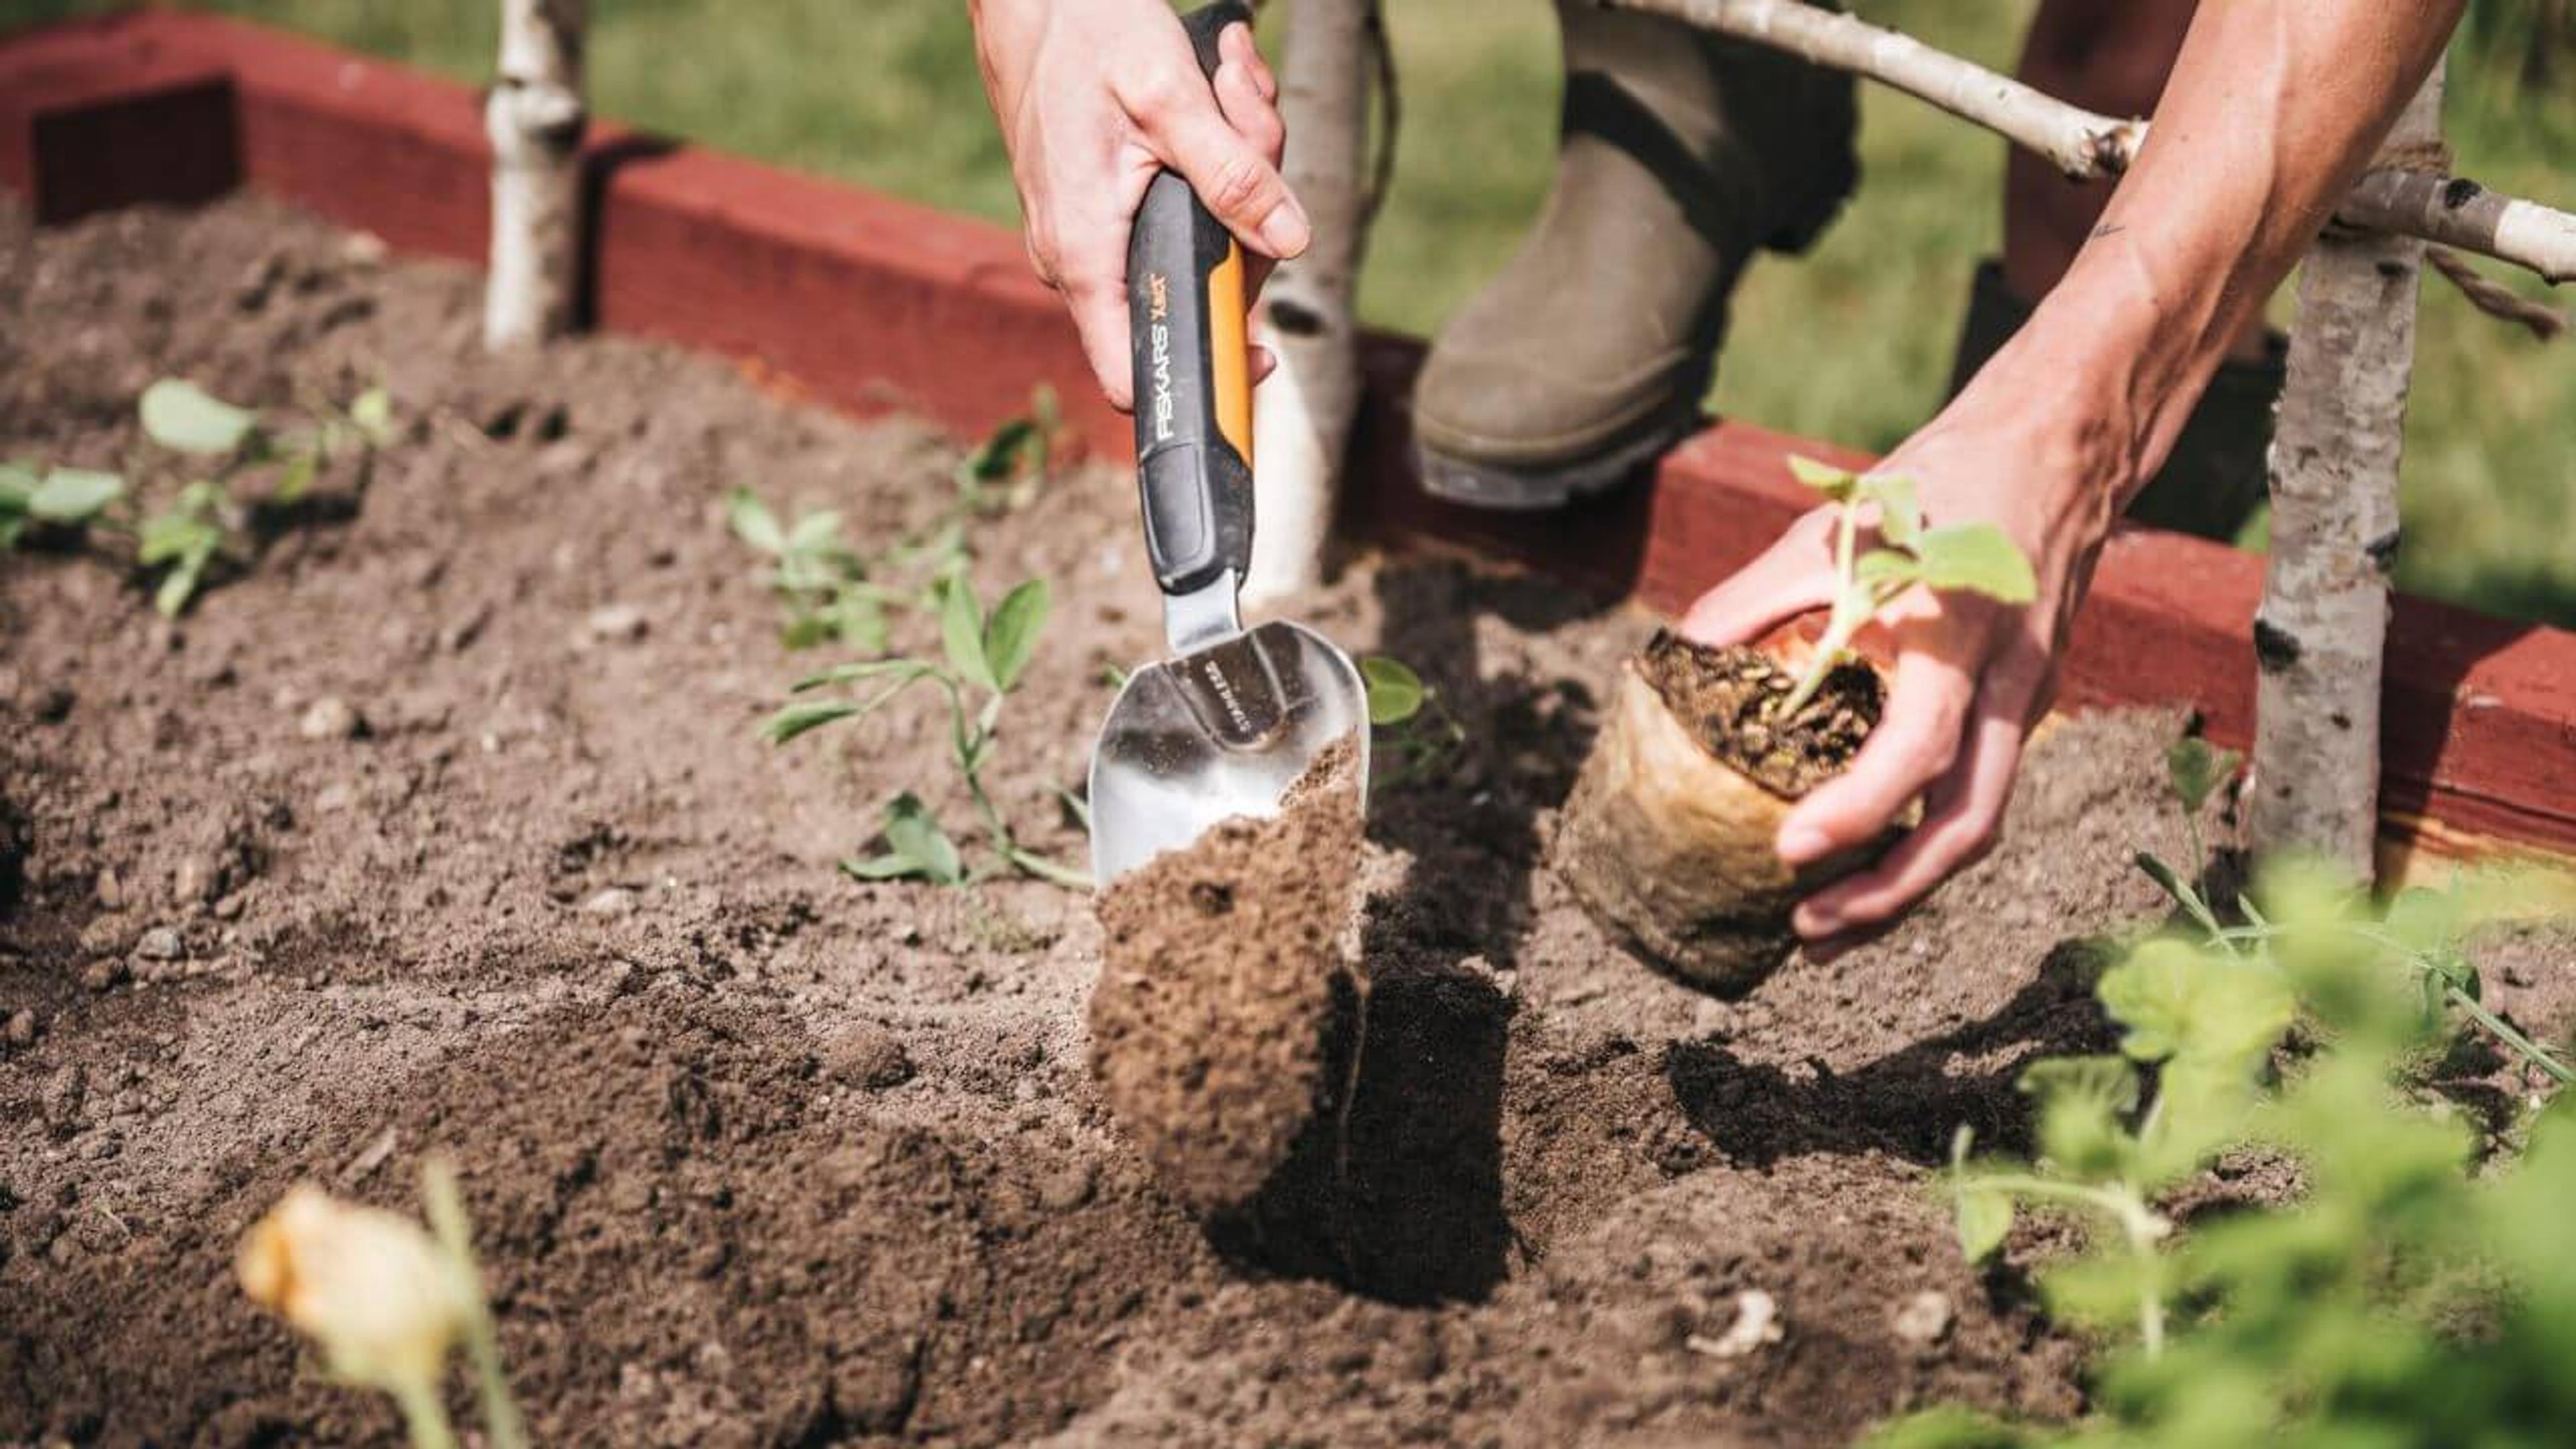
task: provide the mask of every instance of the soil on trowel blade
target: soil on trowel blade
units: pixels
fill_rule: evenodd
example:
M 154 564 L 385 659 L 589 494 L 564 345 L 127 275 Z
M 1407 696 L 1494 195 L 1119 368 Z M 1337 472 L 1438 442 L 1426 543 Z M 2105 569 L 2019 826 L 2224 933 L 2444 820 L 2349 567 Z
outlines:
M 1276 818 L 1229 818 L 1182 850 L 1167 853 L 1118 879 L 1099 899 L 1105 961 L 1089 1007 L 1092 1067 L 1106 1099 L 1169 1191 L 1199 1213 L 1215 1213 L 1245 1205 L 1286 1157 L 1322 1095 L 1337 986 L 1352 975 L 1340 943 L 1353 909 L 1361 831 L 1356 751 L 1347 739 L 1328 748 L 1290 789 Z

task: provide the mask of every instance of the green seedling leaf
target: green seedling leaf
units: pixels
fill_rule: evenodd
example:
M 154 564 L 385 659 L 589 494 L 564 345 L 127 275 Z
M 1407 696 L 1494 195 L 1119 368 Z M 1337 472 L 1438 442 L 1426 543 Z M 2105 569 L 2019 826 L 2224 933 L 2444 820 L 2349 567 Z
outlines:
M 0 464 L 0 516 L 23 514 L 39 483 L 38 475 L 32 467 L 23 463 Z
M 1385 656 L 1367 656 L 1360 661 L 1359 668 L 1363 679 L 1370 723 L 1374 726 L 1390 726 L 1403 723 L 1415 717 L 1423 706 L 1427 692 L 1417 673 L 1401 661 Z
M 827 700 L 791 703 L 778 709 L 765 720 L 759 730 L 759 735 L 773 745 L 783 744 L 814 729 L 861 712 L 861 706 L 852 700 Z
M 2101 1180 L 2123 1172 L 2130 1156 L 2130 1140 L 2124 1129 L 2126 1116 L 2138 1107 L 2140 1081 L 2135 1067 L 2118 1056 L 2047 1058 L 2031 1064 L 2022 1074 L 2018 1087 L 2038 1104 L 2038 1140 L 2042 1156 L 2062 1174 L 2081 1180 Z
M 186 559 L 194 555 L 210 554 L 221 546 L 221 529 L 209 520 L 192 512 L 173 511 L 154 515 L 143 523 L 138 536 L 137 561 L 146 567 Z
M 998 426 L 969 458 L 967 466 L 972 476 L 979 481 L 994 481 L 1016 473 L 1033 444 L 1041 441 L 1040 425 L 1033 417 L 1012 418 Z
M 182 557 L 165 575 L 155 591 L 155 608 L 163 617 L 176 618 L 184 611 L 201 584 L 204 568 L 212 556 L 212 549 Z
M 882 603 L 874 597 L 858 591 L 844 591 L 822 617 L 826 619 L 830 634 L 844 644 L 866 653 L 882 653 L 890 644 L 890 629 Z
M 2238 752 L 2217 748 L 2198 736 L 2186 736 L 2174 742 L 2167 752 L 2168 785 L 2175 798 L 2186 812 L 2196 815 L 2219 785 L 2232 776 L 2242 759 Z
M 898 675 L 905 684 L 937 672 L 934 667 L 924 662 L 907 658 L 896 658 L 844 664 L 801 678 L 791 686 L 793 692 L 803 693 L 814 689 Z
M 1827 500 L 1839 503 L 1849 501 L 1854 495 L 1859 482 L 1858 476 L 1851 471 L 1804 456 L 1793 454 L 1786 458 L 1790 471 L 1800 482 L 1822 494 Z
M 291 505 L 307 493 L 317 474 L 321 454 L 314 451 L 303 451 L 291 454 L 269 499 L 279 505 Z
M 1968 1183 L 1957 1188 L 1954 1199 L 1955 1228 L 1963 1256 L 1970 1264 L 1984 1261 L 2000 1250 L 2009 1235 L 2014 1221 L 2014 1210 L 2011 1198 L 2001 1191 Z
M 985 652 L 983 616 L 970 584 L 961 577 L 950 580 L 939 590 L 943 644 L 951 668 L 962 680 L 996 693 L 1000 690 Z
M 785 546 L 788 551 L 801 554 L 829 555 L 837 550 L 843 519 L 839 511 L 826 509 L 801 515 L 787 533 Z
M 908 791 L 895 797 L 887 807 L 884 831 L 890 854 L 908 861 L 915 873 L 936 883 L 952 885 L 963 882 L 966 874 L 958 850 L 920 800 Z
M 26 495 L 24 507 L 29 517 L 57 524 L 74 524 L 89 521 L 124 493 L 123 480 L 115 474 L 81 469 L 55 468 Z
M 1865 590 L 1859 602 L 1865 605 L 1885 597 L 1921 579 L 1922 567 L 1912 555 L 1891 549 L 1878 549 L 1864 554 L 1854 563 L 1854 579 Z
M 1923 532 L 1923 520 L 1914 483 L 1909 479 L 1895 476 L 1869 475 L 1859 479 L 1857 497 L 1862 501 L 1876 504 L 1878 511 L 1878 530 L 1888 543 L 1900 549 L 1913 549 Z
M 765 553 L 777 555 L 787 551 L 787 539 L 774 513 L 748 487 L 736 486 L 727 493 L 725 501 L 726 520 L 731 531 L 746 544 Z
M 257 415 L 215 398 L 185 380 L 172 378 L 155 381 L 142 396 L 139 409 L 143 429 L 154 442 L 173 451 L 208 456 L 231 454 L 240 448 L 257 426 Z
M 379 447 L 389 446 L 394 440 L 392 416 L 392 400 L 388 391 L 380 386 L 368 389 L 353 400 L 348 410 L 349 417 L 371 445 Z
M 1978 592 L 2008 604 L 2029 603 L 2036 595 L 2036 582 L 2028 560 L 2001 530 L 1986 524 L 1958 524 L 1925 530 L 1913 546 L 1920 568 L 1920 582 L 1936 590 Z
M 997 692 L 1014 688 L 1031 660 L 1050 607 L 1049 589 L 1043 578 L 1024 581 L 1007 594 L 984 625 L 981 648 Z
M 2011 1230 L 2014 1210 L 2010 1196 L 1999 1189 L 1981 1184 L 1971 1174 L 1968 1158 L 1974 1139 L 1973 1129 L 1963 1124 L 1955 1131 L 1952 1142 L 1950 1172 L 1956 1230 L 1964 1258 L 1971 1263 L 1983 1261 L 1999 1250 Z
M 2187 1055 L 2205 1061 L 2244 1063 L 2250 1071 L 2287 1029 L 2296 1010 L 2293 995 L 2277 973 L 2255 965 L 2211 957 L 2179 941 L 2162 939 L 2145 942 L 2130 957 L 2106 972 L 2096 991 L 2106 1010 L 2127 1029 L 2121 1048 L 2132 1060 L 2154 1062 Z

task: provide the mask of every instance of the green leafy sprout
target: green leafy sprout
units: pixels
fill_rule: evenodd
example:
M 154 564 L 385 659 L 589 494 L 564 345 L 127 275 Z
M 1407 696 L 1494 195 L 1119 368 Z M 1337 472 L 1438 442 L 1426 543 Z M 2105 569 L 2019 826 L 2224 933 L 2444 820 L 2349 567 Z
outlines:
M 1836 508 L 1832 552 L 1837 589 L 1815 654 L 1780 707 L 1781 717 L 1793 715 L 1811 700 L 1833 668 L 1848 657 L 1854 637 L 1879 611 L 1909 587 L 1980 593 L 2007 604 L 2026 604 L 2036 596 L 2036 582 L 2027 559 L 2001 530 L 1989 524 L 1926 525 L 1912 481 L 1901 477 L 1857 473 L 1795 454 L 1788 459 L 1792 473 Z M 1860 551 L 1863 509 L 1875 509 L 1875 531 L 1884 546 Z
M 2540 888 L 2535 879 L 2504 872 L 2464 872 L 2443 890 L 2414 886 L 2398 893 L 2376 919 L 2355 915 L 2342 928 L 2358 934 L 2362 945 L 2390 953 L 2418 988 L 2428 1020 L 2454 1009 L 2557 1084 L 2576 1082 L 2576 1070 L 2484 1004 L 2481 978 L 2450 926 L 2460 919 L 2491 917 L 2527 907 Z M 2171 897 L 2212 947 L 2243 959 L 2277 937 L 2281 930 L 2244 897 L 2237 902 L 2241 924 L 2228 924 L 2195 881 L 2151 852 L 2139 851 L 2135 863 Z M 2188 735 L 2168 749 L 2166 788 L 2183 813 L 2195 874 L 2207 857 L 2198 819 L 2209 797 L 2236 772 L 2242 757 Z
M 968 581 L 960 577 L 942 586 L 940 619 L 944 658 L 938 661 L 902 656 L 840 665 L 796 682 L 799 695 L 865 685 L 863 692 L 800 700 L 781 707 L 761 725 L 761 734 L 773 744 L 782 744 L 823 726 L 872 714 L 918 683 L 934 686 L 948 708 L 954 764 L 984 827 L 988 849 L 1004 867 L 1067 887 L 1089 888 L 1089 876 L 1021 845 L 1008 819 L 993 799 L 984 777 L 993 757 L 1006 704 L 1026 675 L 1050 607 L 1046 582 L 1032 578 L 1009 591 L 987 616 Z M 872 857 L 843 861 L 844 871 L 861 880 L 918 879 L 955 887 L 977 879 L 956 845 L 920 797 L 907 790 L 887 802 L 882 830 L 885 849 Z
M 254 552 L 252 523 L 289 511 L 305 497 L 325 464 L 355 454 L 362 487 L 376 451 L 395 441 L 391 397 L 381 387 L 365 390 L 344 409 L 317 404 L 295 425 L 271 432 L 257 412 L 223 401 L 184 379 L 165 378 L 150 384 L 138 401 L 139 424 L 150 443 L 206 471 L 180 485 L 163 508 L 136 517 L 124 474 L 19 463 L 0 466 L 0 547 L 15 547 L 36 528 L 130 534 L 136 567 L 156 575 L 155 608 L 172 618 L 186 610 L 215 564 L 228 555 L 245 560 Z M 232 482 L 265 473 L 269 486 L 246 506 L 234 497 Z
M 2576 1098 L 2562 1093 L 2537 1115 L 2521 1158 L 2470 1170 L 2478 1143 L 2464 1115 L 2404 1081 L 2446 1033 L 2393 968 L 2436 937 L 2457 947 L 2490 902 L 2468 893 L 2425 900 L 2397 930 L 2345 879 L 2296 863 L 2267 870 L 2258 891 L 2266 933 L 2238 945 L 2169 935 L 2150 940 L 2100 981 L 2100 1001 L 2125 1030 L 2120 1058 L 2035 1063 L 2023 1080 L 2038 1103 L 2038 1158 L 2028 1165 L 1968 1158 L 1964 1138 L 1949 1176 L 1963 1247 L 1976 1259 L 1993 1254 L 2018 1209 L 2070 1207 L 2118 1227 L 2039 1275 L 2045 1302 L 2061 1320 L 2120 1332 L 2088 1380 L 2088 1415 L 2072 1424 L 2021 1424 L 1954 1407 L 1897 1420 L 1870 1439 L 1880 1449 L 2079 1445 L 2169 1449 L 2280 1444 L 2558 1444 L 2575 1417 L 2576 1259 L 2566 1252 L 2566 1206 L 2576 1187 Z M 2303 1187 L 2295 1202 L 2195 1216 L 2186 1232 L 2167 1231 L 2152 1196 L 2243 1145 L 2295 1160 Z M 2294 1001 L 2316 1047 L 2285 1059 L 2275 1088 L 2258 1076 Z M 2145 1108 L 2142 1067 L 2158 1077 Z
M 890 641 L 890 613 L 907 609 L 936 610 L 949 582 L 962 576 L 972 561 L 971 532 L 974 523 L 1027 506 L 1044 480 L 1064 427 L 1054 392 L 1043 385 L 1034 392 L 1029 413 L 1004 422 L 956 466 L 951 496 L 937 516 L 874 554 L 862 554 L 843 537 L 844 517 L 836 510 L 805 511 L 785 520 L 750 487 L 736 486 L 725 499 L 726 522 L 736 537 L 772 561 L 766 579 L 788 613 L 780 638 L 792 650 L 833 642 L 868 654 L 884 653 Z
M 1372 768 L 1371 790 L 1390 789 L 1428 776 L 1466 742 L 1466 731 L 1433 690 L 1407 663 L 1389 656 L 1373 655 L 1359 660 L 1369 719 L 1376 737 L 1376 753 L 1381 765 L 1391 759 L 1392 768 Z

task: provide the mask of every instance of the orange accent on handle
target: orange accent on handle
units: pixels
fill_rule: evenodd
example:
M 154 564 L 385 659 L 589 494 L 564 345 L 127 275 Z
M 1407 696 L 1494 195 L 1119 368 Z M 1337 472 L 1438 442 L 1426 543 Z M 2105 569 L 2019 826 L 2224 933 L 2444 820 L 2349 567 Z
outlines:
M 1248 368 L 1247 313 L 1244 263 L 1240 245 L 1229 239 L 1226 257 L 1211 271 L 1206 285 L 1214 409 L 1219 432 L 1250 467 L 1253 460 L 1252 400 Z

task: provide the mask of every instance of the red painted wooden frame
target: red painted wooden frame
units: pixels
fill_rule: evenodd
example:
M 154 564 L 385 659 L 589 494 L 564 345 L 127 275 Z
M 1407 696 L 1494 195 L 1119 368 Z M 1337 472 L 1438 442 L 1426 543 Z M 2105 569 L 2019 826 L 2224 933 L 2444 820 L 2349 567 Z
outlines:
M 1110 457 L 1126 451 L 1126 423 L 1097 400 L 1071 329 L 1006 230 L 703 149 L 605 127 L 587 145 L 595 219 L 584 295 L 595 324 L 751 358 L 817 400 L 858 413 L 912 410 L 971 435 L 1022 409 L 1034 384 L 1053 384 L 1082 440 Z M 138 202 L 196 202 L 245 184 L 376 234 L 397 248 L 479 261 L 488 217 L 486 155 L 477 100 L 468 88 L 260 27 L 197 14 L 147 13 L 33 29 L 0 39 L 0 177 L 47 223 Z M 1650 485 L 1561 517 L 1511 518 L 1442 506 L 1413 487 L 1406 403 L 1420 348 L 1408 339 L 1373 337 L 1346 521 L 1374 538 L 1457 547 L 1536 568 L 1598 594 L 1672 612 L 1760 550 L 1803 504 L 1781 461 L 1792 449 L 1861 464 L 1866 456 L 1729 421 L 1717 423 L 1666 458 Z M 2472 834 L 2576 851 L 2576 635 L 2399 597 L 2384 693 L 2385 803 L 2399 832 L 2443 839 Z M 2248 634 L 2260 591 L 2261 561 L 2199 540 L 2135 529 L 2107 547 L 2066 658 L 2065 693 L 2074 702 L 2192 701 L 2218 740 L 2241 745 L 2251 734 L 2255 677 Z

